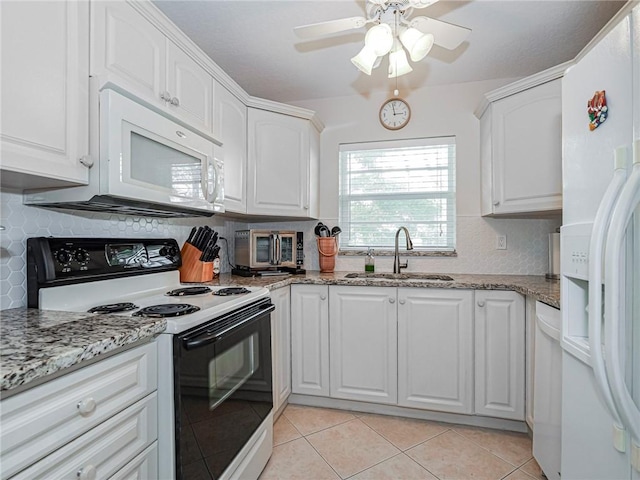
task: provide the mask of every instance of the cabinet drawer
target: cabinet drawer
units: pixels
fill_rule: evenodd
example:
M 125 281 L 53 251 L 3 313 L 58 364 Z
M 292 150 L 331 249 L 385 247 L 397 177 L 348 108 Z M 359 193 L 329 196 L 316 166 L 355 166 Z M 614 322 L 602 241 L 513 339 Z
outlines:
M 1 417 L 2 428 L 0 439 L 2 446 L 0 461 L 2 465 L 2 478 L 6 478 L 25 468 L 81 435 L 157 389 L 157 348 L 154 342 L 122 353 L 1 401 Z
M 15 480 L 96 478 L 101 479 L 108 478 L 124 466 L 147 446 L 157 438 L 157 396 L 155 392 L 147 397 L 38 462 L 14 477 Z
M 149 480 L 158 478 L 158 442 L 154 442 L 141 453 L 132 460 L 114 475 L 109 480 L 138 480 L 149 479 Z

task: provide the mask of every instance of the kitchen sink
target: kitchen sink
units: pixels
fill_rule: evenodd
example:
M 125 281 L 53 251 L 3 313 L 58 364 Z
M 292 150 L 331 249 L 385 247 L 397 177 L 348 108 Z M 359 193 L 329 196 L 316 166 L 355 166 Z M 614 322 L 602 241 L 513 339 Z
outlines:
M 401 280 L 443 281 L 453 281 L 452 277 L 445 275 L 433 274 L 411 273 L 350 273 L 345 276 L 345 278 L 355 278 L 375 280 Z

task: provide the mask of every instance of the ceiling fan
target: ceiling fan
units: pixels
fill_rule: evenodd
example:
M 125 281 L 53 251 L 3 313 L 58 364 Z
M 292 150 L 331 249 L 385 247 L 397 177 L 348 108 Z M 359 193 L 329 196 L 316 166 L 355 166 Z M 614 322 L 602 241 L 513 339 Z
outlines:
M 372 69 L 379 66 L 383 57 L 389 52 L 389 78 L 397 77 L 413 70 L 406 57 L 407 51 L 413 63 L 422 60 L 435 44 L 450 50 L 457 48 L 470 35 L 470 29 L 424 16 L 410 18 L 414 8 L 419 9 L 426 8 L 438 0 L 367 0 L 366 9 L 367 17 L 359 16 L 340 19 L 295 27 L 294 31 L 299 38 L 307 39 L 365 27 L 369 24 L 375 24 L 366 31 L 364 48 L 351 60 L 356 67 L 367 75 L 371 75 Z

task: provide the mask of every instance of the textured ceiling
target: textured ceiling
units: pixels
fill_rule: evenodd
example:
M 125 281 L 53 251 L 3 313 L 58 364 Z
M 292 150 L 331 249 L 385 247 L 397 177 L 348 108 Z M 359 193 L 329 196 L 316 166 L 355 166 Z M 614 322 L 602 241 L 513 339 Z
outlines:
M 203 0 L 155 0 L 155 4 L 207 54 L 251 95 L 283 102 L 351 95 L 369 96 L 372 92 L 391 90 L 395 84 L 386 77 L 387 60 L 369 76 L 360 72 L 349 61 L 363 46 L 365 28 L 314 40 L 300 40 L 292 31 L 295 26 L 347 17 L 364 15 L 365 3 L 353 0 Z M 473 29 L 467 41 L 452 52 L 436 45 L 424 60 L 413 65 L 414 71 L 397 79 L 401 90 L 421 88 L 427 86 L 503 78 L 523 77 L 572 59 L 623 5 L 624 1 L 569 0 L 565 1 L 543 0 L 528 1 L 514 0 L 492 1 L 488 0 L 458 1 L 443 0 L 424 9 L 414 10 L 413 16 L 424 15 Z

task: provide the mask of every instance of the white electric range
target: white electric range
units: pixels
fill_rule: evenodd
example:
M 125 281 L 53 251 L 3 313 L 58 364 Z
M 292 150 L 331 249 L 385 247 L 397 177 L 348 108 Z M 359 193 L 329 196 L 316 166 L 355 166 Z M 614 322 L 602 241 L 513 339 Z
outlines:
M 116 315 L 162 317 L 167 319 L 166 331 L 155 340 L 158 346 L 158 442 L 160 478 L 257 478 L 272 452 L 272 391 L 270 313 L 273 309 L 267 289 L 262 287 L 232 287 L 179 283 L 180 251 L 174 239 L 47 238 L 39 237 L 27 241 L 28 306 L 43 309 Z

